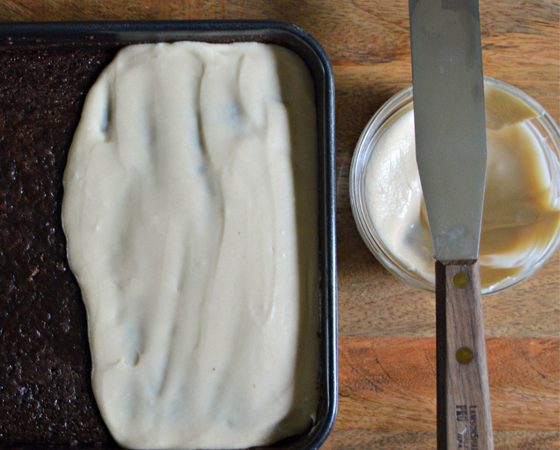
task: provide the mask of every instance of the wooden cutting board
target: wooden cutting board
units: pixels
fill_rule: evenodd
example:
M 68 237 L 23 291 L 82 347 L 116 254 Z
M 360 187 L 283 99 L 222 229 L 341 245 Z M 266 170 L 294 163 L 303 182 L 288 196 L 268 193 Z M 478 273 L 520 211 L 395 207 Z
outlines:
M 311 33 L 325 48 L 333 64 L 336 82 L 337 144 L 337 224 L 338 228 L 340 393 L 338 420 L 324 449 L 422 449 L 435 447 L 435 366 L 434 303 L 432 295 L 412 288 L 387 273 L 375 260 L 360 239 L 351 214 L 348 191 L 348 173 L 354 146 L 365 124 L 384 101 L 411 82 L 407 0 L 226 0 L 220 1 L 186 0 L 1 0 L 0 21 L 74 20 L 203 19 L 272 19 L 293 22 Z M 492 410 L 497 449 L 536 449 L 560 448 L 560 256 L 558 252 L 534 278 L 515 287 L 484 299 Z M 516 86 L 537 98 L 558 122 L 560 111 L 560 2 L 549 0 L 481 0 L 484 72 Z

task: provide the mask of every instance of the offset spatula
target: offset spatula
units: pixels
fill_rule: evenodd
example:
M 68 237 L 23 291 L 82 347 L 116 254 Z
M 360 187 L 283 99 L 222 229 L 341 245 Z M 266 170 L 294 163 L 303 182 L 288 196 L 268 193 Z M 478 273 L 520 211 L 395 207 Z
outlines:
M 414 112 L 417 160 L 435 252 L 436 266 L 437 405 L 438 449 L 493 449 L 488 381 L 478 262 L 478 256 L 486 166 L 486 147 L 484 97 L 481 52 L 478 0 L 409 0 L 413 78 Z

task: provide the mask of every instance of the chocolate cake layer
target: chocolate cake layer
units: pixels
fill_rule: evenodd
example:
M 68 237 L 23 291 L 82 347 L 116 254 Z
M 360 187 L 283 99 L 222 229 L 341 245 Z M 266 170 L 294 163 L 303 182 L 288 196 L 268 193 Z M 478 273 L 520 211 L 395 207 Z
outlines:
M 47 444 L 61 446 L 88 445 L 116 446 L 100 417 L 91 389 L 90 376 L 91 367 L 87 336 L 86 317 L 78 286 L 67 265 L 65 241 L 60 218 L 60 208 L 62 196 L 62 178 L 68 151 L 86 93 L 102 69 L 114 56 L 118 49 L 113 45 L 74 45 L 56 46 L 40 44 L 14 44 L 1 46 L 0 58 L 0 447 L 43 447 Z

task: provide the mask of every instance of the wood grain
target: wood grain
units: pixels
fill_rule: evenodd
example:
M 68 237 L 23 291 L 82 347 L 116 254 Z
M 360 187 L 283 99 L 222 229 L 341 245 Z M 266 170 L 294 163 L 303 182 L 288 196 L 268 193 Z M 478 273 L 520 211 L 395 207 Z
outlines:
M 335 430 L 362 430 L 435 431 L 436 415 L 436 388 L 435 377 L 436 367 L 435 338 L 406 338 L 388 337 L 370 338 L 341 336 L 339 344 L 340 360 L 340 405 Z M 558 432 L 560 428 L 560 342 L 557 338 L 541 339 L 489 338 L 487 342 L 491 405 L 494 431 L 543 431 Z
M 370 254 L 357 233 L 349 205 L 348 186 L 349 165 L 356 142 L 365 124 L 380 105 L 398 90 L 410 84 L 410 59 L 407 8 L 407 0 L 220 0 L 2 0 L 0 4 L 0 21 L 79 20 L 232 19 L 277 19 L 299 24 L 321 42 L 333 62 L 337 95 L 337 207 L 339 282 L 340 361 L 340 409 L 335 429 L 324 448 L 331 449 L 425 449 L 435 447 L 435 374 L 434 305 L 433 294 L 413 289 L 386 272 Z M 560 370 L 559 366 L 560 320 L 560 256 L 559 252 L 533 277 L 517 286 L 483 299 L 488 348 L 490 380 L 496 447 L 500 449 L 539 449 L 560 448 Z M 556 0 L 481 0 L 481 22 L 485 73 L 515 85 L 536 98 L 558 122 L 560 112 L 560 2 Z
M 0 20 L 39 21 L 68 21 L 91 20 L 151 20 L 186 19 L 218 19 L 224 16 L 224 3 L 219 1 L 191 0 L 169 1 L 164 0 L 156 1 L 144 1 L 116 0 L 110 1 L 94 0 L 4 0 L 0 4 Z
M 323 448 L 324 450 L 371 449 L 388 449 L 399 450 L 432 449 L 436 447 L 436 432 L 407 431 L 351 430 L 336 430 Z M 509 450 L 513 449 L 532 450 L 540 450 L 560 447 L 560 432 L 497 431 L 494 436 L 496 450 Z
M 364 255 L 361 266 L 356 262 L 361 269 L 339 294 L 339 332 L 346 336 L 435 336 L 435 301 L 433 293 L 418 290 L 411 287 L 389 274 L 377 263 L 364 246 Z M 560 255 L 556 254 L 547 266 L 535 276 L 520 284 L 504 291 L 483 298 L 485 333 L 487 337 L 558 337 L 560 325 L 560 293 L 556 280 L 560 263 Z M 356 245 L 362 246 L 358 236 Z

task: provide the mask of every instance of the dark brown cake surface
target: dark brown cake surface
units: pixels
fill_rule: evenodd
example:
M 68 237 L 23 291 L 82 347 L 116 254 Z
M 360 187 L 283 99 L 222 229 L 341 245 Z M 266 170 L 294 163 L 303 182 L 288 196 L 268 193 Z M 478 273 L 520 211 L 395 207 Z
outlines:
M 27 446 L 41 449 L 48 444 L 62 447 L 100 445 L 107 447 L 115 445 L 100 416 L 91 390 L 90 375 L 91 367 L 87 336 L 86 316 L 78 285 L 68 267 L 65 241 L 60 218 L 63 173 L 73 133 L 78 122 L 85 95 L 101 71 L 115 55 L 117 47 L 97 45 L 53 45 L 17 43 L 13 45 L 2 45 L 0 53 L 0 425 L 0 448 Z

